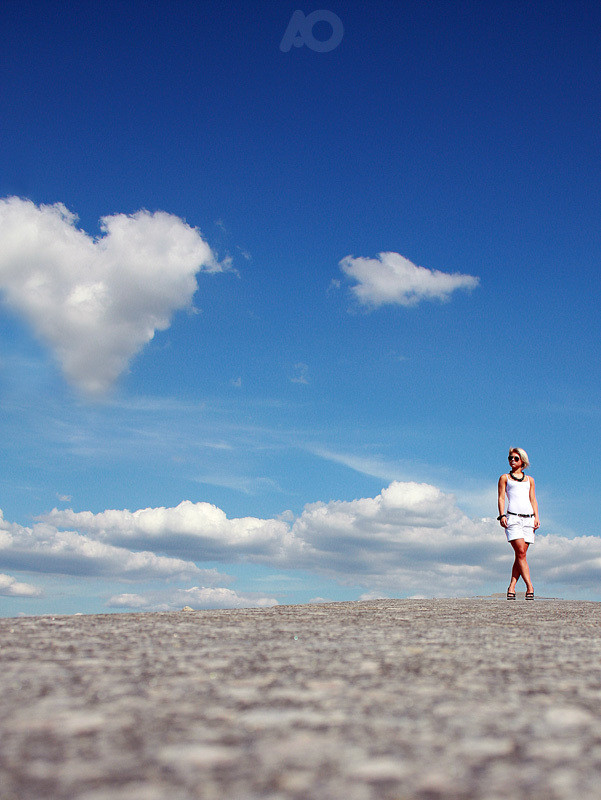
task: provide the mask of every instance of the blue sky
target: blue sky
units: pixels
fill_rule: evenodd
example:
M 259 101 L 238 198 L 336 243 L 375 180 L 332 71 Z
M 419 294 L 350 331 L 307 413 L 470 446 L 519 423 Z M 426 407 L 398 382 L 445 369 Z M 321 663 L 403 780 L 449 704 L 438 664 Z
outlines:
M 601 53 L 598 44 L 601 9 L 588 3 L 292 3 L 29 3 L 3 4 L 3 45 L 0 57 L 0 398 L 0 613 L 5 615 L 274 604 L 369 597 L 456 596 L 504 591 L 512 558 L 496 517 L 496 483 L 511 444 L 529 451 L 543 524 L 529 559 L 538 594 L 601 600 L 601 540 L 598 522 L 600 457 L 599 320 Z M 323 8 L 341 20 L 342 42 L 325 53 L 308 46 L 279 48 L 296 9 L 307 15 Z M 327 42 L 332 29 L 322 20 L 313 27 L 314 38 Z

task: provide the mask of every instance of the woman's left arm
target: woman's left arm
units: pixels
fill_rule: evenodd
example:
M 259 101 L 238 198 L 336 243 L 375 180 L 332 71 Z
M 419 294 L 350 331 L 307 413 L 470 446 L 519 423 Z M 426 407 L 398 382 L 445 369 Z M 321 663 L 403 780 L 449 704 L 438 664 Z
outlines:
M 540 527 L 539 513 L 538 509 L 538 505 L 535 494 L 535 483 L 533 478 L 529 475 L 530 488 L 529 497 L 532 507 L 534 514 L 534 528 L 535 530 Z

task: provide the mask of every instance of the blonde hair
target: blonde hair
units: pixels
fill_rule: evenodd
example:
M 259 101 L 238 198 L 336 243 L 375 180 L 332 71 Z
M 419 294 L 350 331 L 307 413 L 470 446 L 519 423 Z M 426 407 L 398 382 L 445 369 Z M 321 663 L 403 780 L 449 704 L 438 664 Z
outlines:
M 513 453 L 517 454 L 520 458 L 522 462 L 522 466 L 525 470 L 530 464 L 527 453 L 524 449 L 517 447 L 510 447 L 508 456 Z

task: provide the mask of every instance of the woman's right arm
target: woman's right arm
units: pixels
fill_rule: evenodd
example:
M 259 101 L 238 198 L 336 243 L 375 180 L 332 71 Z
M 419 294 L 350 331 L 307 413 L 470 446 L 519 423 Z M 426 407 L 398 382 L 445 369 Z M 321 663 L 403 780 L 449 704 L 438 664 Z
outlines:
M 502 515 L 500 520 L 499 520 L 502 527 L 507 527 L 507 518 L 505 514 L 506 491 L 507 475 L 504 474 L 500 476 L 498 484 L 498 505 L 499 515 Z

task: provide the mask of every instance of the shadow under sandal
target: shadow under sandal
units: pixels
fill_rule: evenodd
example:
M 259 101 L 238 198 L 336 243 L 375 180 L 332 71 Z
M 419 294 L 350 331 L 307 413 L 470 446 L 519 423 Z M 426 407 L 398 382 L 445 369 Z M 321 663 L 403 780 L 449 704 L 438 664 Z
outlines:
M 516 598 L 516 593 L 514 592 L 507 591 L 507 600 L 515 600 Z
M 526 592 L 525 597 L 526 600 L 534 600 L 534 592 Z

